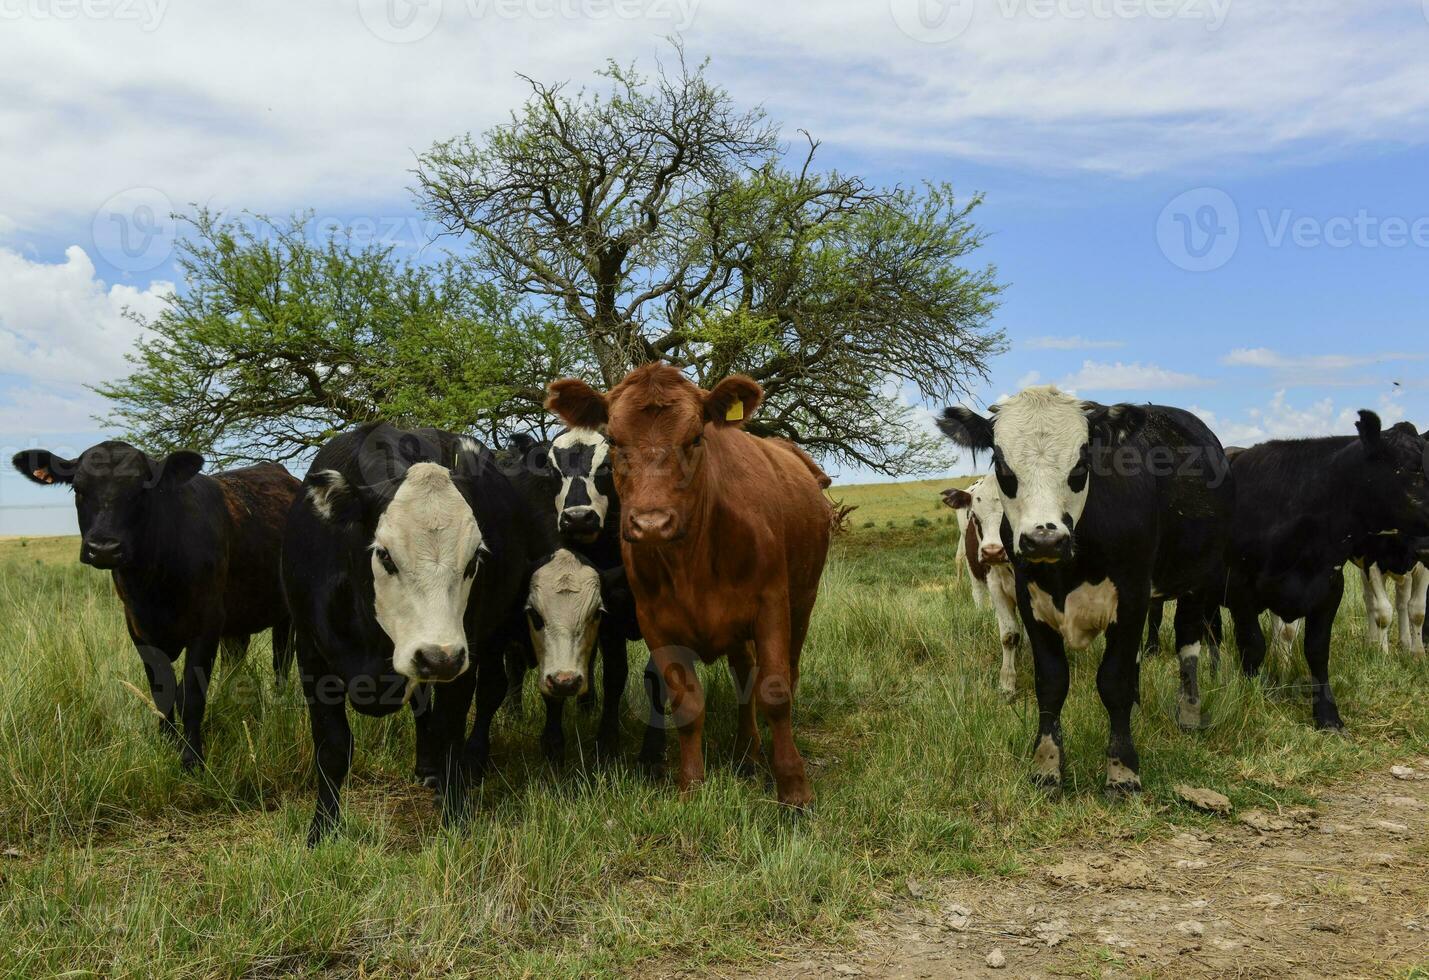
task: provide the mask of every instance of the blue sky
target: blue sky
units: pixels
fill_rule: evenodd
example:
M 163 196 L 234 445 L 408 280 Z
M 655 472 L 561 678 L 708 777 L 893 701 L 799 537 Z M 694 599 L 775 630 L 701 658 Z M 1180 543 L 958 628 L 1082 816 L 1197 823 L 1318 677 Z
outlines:
M 1429 427 L 1429 0 L 1276 3 L 1229 0 L 845 0 L 802 6 L 704 0 L 357 0 L 296 6 L 264 1 L 226 8 L 161 0 L 98 0 L 72 17 L 42 0 L 19 0 L 0 9 L 0 277 L 0 442 L 6 453 L 31 444 L 78 449 L 102 437 L 89 417 L 103 407 L 82 386 L 116 376 L 137 331 L 120 310 L 157 311 L 175 279 L 164 212 L 198 201 L 221 209 L 314 210 L 333 221 L 364 221 L 405 245 L 428 239 L 407 191 L 412 156 L 436 139 L 497 123 L 523 96 L 517 73 L 586 83 L 602 61 L 669 57 L 662 38 L 675 30 L 742 104 L 762 103 L 792 138 L 801 126 L 822 140 L 821 161 L 883 183 L 950 179 L 961 193 L 984 192 L 985 254 L 1009 285 L 997 322 L 1013 343 L 973 402 L 981 405 L 1030 382 L 1056 382 L 1096 400 L 1153 400 L 1195 408 L 1231 443 L 1344 430 L 1359 406 Z M 61 532 L 72 526 L 68 498 L 27 484 L 7 471 L 0 479 L 0 534 Z

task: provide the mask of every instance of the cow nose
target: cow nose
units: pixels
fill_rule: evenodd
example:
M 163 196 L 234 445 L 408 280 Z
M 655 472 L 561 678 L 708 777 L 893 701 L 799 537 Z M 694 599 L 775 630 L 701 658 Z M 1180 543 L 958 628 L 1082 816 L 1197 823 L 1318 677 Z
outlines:
M 545 687 L 549 695 L 561 698 L 580 695 L 583 684 L 583 679 L 581 673 L 574 671 L 558 671 L 545 676 Z
M 418 647 L 413 656 L 414 663 L 423 680 L 443 681 L 452 680 L 460 674 L 465 666 L 467 652 L 465 647 L 448 644 L 442 645 L 431 644 Z
M 667 540 L 672 536 L 674 529 L 674 516 L 671 511 L 664 509 L 652 509 L 640 512 L 632 512 L 627 523 L 626 537 L 632 541 Z
M 980 555 L 984 563 L 991 564 L 996 564 L 1006 562 L 1006 554 L 1003 545 L 991 545 L 985 546 L 980 550 Z
M 592 507 L 581 507 L 564 510 L 561 515 L 560 522 L 560 530 L 564 533 L 583 535 L 595 534 L 600 528 L 600 516 Z
M 104 538 L 90 538 L 85 541 L 84 552 L 84 561 L 98 568 L 113 568 L 119 564 L 123 556 L 121 542 L 116 539 Z
M 1019 538 L 1019 550 L 1023 557 L 1035 562 L 1056 562 L 1062 558 L 1068 537 L 1067 533 L 1055 525 L 1044 524 L 1022 533 Z

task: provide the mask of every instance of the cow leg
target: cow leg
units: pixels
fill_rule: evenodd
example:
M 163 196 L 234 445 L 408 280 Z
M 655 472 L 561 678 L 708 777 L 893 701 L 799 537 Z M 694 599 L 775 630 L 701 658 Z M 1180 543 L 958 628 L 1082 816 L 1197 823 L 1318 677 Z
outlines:
M 170 653 L 156 646 L 144 643 L 136 638 L 135 644 L 142 661 L 152 700 L 161 717 L 159 727 L 161 735 L 177 741 L 178 732 L 174 724 L 175 707 L 178 697 L 178 680 L 175 674 L 173 664 L 179 652 Z
M 1426 651 L 1425 632 L 1426 607 L 1429 607 L 1429 567 L 1418 563 L 1407 577 L 1404 587 L 1410 594 L 1406 605 L 1409 631 L 1405 650 L 1416 655 L 1424 655 Z
M 350 767 L 353 745 L 341 681 L 336 676 L 315 674 L 310 660 L 304 656 L 300 662 L 300 675 L 308 709 L 316 770 L 317 788 L 316 806 L 307 838 L 307 847 L 314 847 L 333 830 L 339 817 L 341 788 Z
M 441 770 L 441 747 L 438 743 L 433 724 L 433 684 L 418 684 L 407 702 L 413 717 L 415 740 L 415 775 L 421 784 L 433 790 L 439 789 Z
M 753 653 L 747 644 L 740 644 L 729 652 L 728 664 L 734 687 L 738 710 L 738 719 L 734 754 L 736 770 L 742 775 L 753 776 L 756 771 L 756 761 L 761 753 L 761 740 L 755 716 L 755 694 L 752 683 L 757 675 Z
M 189 644 L 185 655 L 184 676 L 179 696 L 180 700 L 179 709 L 183 725 L 184 743 L 181 752 L 181 762 L 185 769 L 193 769 L 203 762 L 202 725 L 206 707 L 206 697 L 219 645 L 218 636 L 205 636 Z
M 704 694 L 695 669 L 695 659 L 693 651 L 663 643 L 647 634 L 647 644 L 652 645 L 652 655 L 669 696 L 679 737 L 680 759 L 678 786 L 683 794 L 688 794 L 703 781 L 705 775 L 702 748 L 702 735 L 705 718 L 705 703 Z
M 470 736 L 466 745 L 466 768 L 472 778 L 478 781 L 484 778 L 490 762 L 490 731 L 492 722 L 506 695 L 507 682 L 504 671 L 502 654 L 498 653 L 482 658 L 475 680 L 476 713 Z M 464 723 L 466 716 L 464 710 L 460 719 Z M 503 648 L 499 645 L 495 648 L 499 651 Z M 471 703 L 468 694 L 467 706 Z
M 596 745 L 597 753 L 610 759 L 618 758 L 620 746 L 620 721 L 628 675 L 628 658 L 625 637 L 617 632 L 602 631 L 599 641 L 601 666 L 602 702 Z
M 1393 609 L 1385 588 L 1382 574 L 1377 565 L 1368 564 L 1361 568 L 1362 588 L 1362 595 L 1365 607 L 1366 629 L 1366 642 L 1372 647 L 1376 647 L 1388 655 L 1390 642 L 1389 630 Z
M 1221 649 L 1224 642 L 1224 621 L 1220 599 L 1208 596 L 1204 601 L 1203 610 L 1203 617 L 1213 672 L 1219 670 Z
M 639 755 L 639 764 L 649 777 L 658 778 L 663 775 L 666 751 L 666 722 L 665 707 L 667 698 L 663 681 L 653 656 L 648 659 L 643 672 L 643 682 L 646 692 L 649 711 Z
M 1001 566 L 989 573 L 989 591 L 998 626 L 1002 657 L 998 680 L 999 692 L 1010 701 L 1016 694 L 1016 655 L 1022 639 L 1021 625 L 1016 608 L 1015 583 L 1010 569 Z
M 1243 671 L 1246 677 L 1254 677 L 1258 675 L 1263 665 L 1266 651 L 1265 640 L 1261 627 L 1259 618 L 1260 610 L 1250 603 L 1243 601 L 1238 601 L 1230 607 Z
M 1141 639 L 1140 625 L 1145 619 L 1145 607 L 1136 608 L 1135 599 L 1123 593 L 1117 612 L 1118 618 L 1106 629 L 1105 650 L 1097 675 L 1097 687 L 1109 717 L 1110 728 L 1107 757 L 1106 793 L 1116 795 L 1140 791 L 1139 760 L 1134 745 L 1131 727 L 1131 709 L 1139 700 L 1139 651 Z M 1190 632 L 1198 647 L 1202 627 L 1198 605 L 1187 601 L 1184 606 L 1190 609 L 1189 622 L 1194 624 Z M 1181 620 L 1183 603 L 1178 602 L 1177 621 Z
M 772 749 L 770 761 L 780 804 L 796 808 L 806 808 L 813 802 L 813 795 L 807 776 L 804 762 L 794 742 L 792 727 L 792 710 L 796 677 L 791 666 L 791 626 L 788 601 L 776 599 L 767 604 L 756 624 L 754 645 L 757 664 L 756 700 L 760 711 L 769 727 Z
M 558 766 L 565 761 L 565 741 L 563 727 L 563 714 L 565 699 L 554 698 L 543 695 L 545 710 L 545 720 L 540 740 L 543 756 L 551 765 Z
M 510 713 L 517 718 L 524 717 L 523 688 L 525 675 L 529 668 L 529 648 L 523 643 L 511 643 L 505 651 L 505 671 L 507 679 L 507 689 L 504 699 Z
M 463 735 L 474 692 L 480 685 L 475 671 L 470 669 L 449 682 L 433 686 L 431 737 L 437 750 L 443 821 L 449 825 L 465 817 L 469 768 L 463 749 Z M 504 673 L 491 686 L 495 687 L 495 702 L 486 718 L 487 727 L 506 692 Z M 478 710 L 478 725 L 482 711 Z
M 1038 730 L 1033 750 L 1033 780 L 1036 785 L 1053 792 L 1059 792 L 1063 783 L 1065 768 L 1060 716 L 1069 688 L 1069 670 L 1061 635 L 1033 617 L 1025 597 L 1019 589 L 1019 602 L 1029 637 L 1034 669 L 1034 685 L 1038 710 Z
M 1343 574 L 1337 570 L 1331 576 L 1328 593 L 1322 602 L 1312 609 L 1306 619 L 1304 644 L 1306 659 L 1312 675 L 1312 708 L 1315 726 L 1320 729 L 1341 730 L 1343 727 L 1330 686 L 1328 665 L 1329 661 L 1332 629 L 1343 591 Z
M 1205 603 L 1198 597 L 1184 596 L 1178 599 L 1174 620 L 1175 642 L 1179 661 L 1180 685 L 1176 714 L 1177 725 L 1184 731 L 1198 730 L 1202 726 L 1201 699 L 1199 689 L 1198 671 L 1202 638 L 1209 630 L 1202 613 Z
M 1160 653 L 1160 634 L 1164 616 L 1165 599 L 1153 599 L 1148 607 L 1147 626 L 1147 632 L 1144 652 L 1149 655 Z

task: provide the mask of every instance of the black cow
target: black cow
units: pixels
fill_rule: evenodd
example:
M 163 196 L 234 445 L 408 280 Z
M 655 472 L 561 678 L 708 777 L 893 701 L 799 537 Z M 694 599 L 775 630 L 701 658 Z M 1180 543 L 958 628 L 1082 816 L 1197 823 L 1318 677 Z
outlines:
M 80 562 L 110 571 L 124 607 L 128 631 L 141 656 L 155 706 L 164 717 L 159 726 L 167 735 L 176 736 L 175 712 L 182 721 L 181 760 L 187 769 L 203 762 L 202 723 L 217 648 L 241 654 L 253 633 L 272 629 L 273 668 L 281 681 L 290 663 L 288 619 L 279 583 L 279 555 L 282 524 L 301 484 L 278 464 L 266 463 L 211 475 L 200 473 L 204 457 L 184 450 L 156 460 L 124 442 L 108 441 L 89 448 L 76 459 L 64 459 L 47 450 L 26 450 L 13 456 L 14 467 L 36 483 L 73 487 L 81 537 Z M 182 683 L 175 678 L 174 665 L 186 649 Z
M 1248 449 L 1233 460 L 1237 497 L 1227 593 L 1244 671 L 1252 677 L 1259 672 L 1266 652 L 1258 614 L 1268 608 L 1286 622 L 1306 617 L 1304 652 L 1313 677 L 1311 694 L 1314 722 L 1317 728 L 1343 728 L 1330 686 L 1328 668 L 1332 627 L 1343 593 L 1342 565 L 1365 547 L 1366 539 L 1389 531 L 1418 538 L 1429 534 L 1429 484 L 1425 471 L 1425 440 L 1406 422 L 1385 430 L 1375 412 L 1360 411 L 1356 436 L 1270 441 Z
M 1201 723 L 1197 671 L 1201 641 L 1220 596 L 1213 585 L 1221 575 L 1236 493 L 1220 442 L 1198 418 L 1178 409 L 1159 406 L 1103 405 L 1081 401 L 1050 387 L 1032 387 L 996 407 L 991 420 L 962 407 L 948 409 L 940 425 L 960 445 L 993 451 L 994 472 L 1005 510 L 1001 533 L 1005 549 L 1014 556 L 1019 608 L 1033 651 L 1039 720 L 1034 756 L 1035 777 L 1046 786 L 1060 787 L 1065 770 L 1059 717 L 1070 683 L 1064 644 L 1084 648 L 1103 630 L 1107 641 L 1096 683 L 1111 720 L 1106 787 L 1110 793 L 1140 789 L 1138 762 L 1130 726 L 1131 707 L 1139 698 L 1139 648 L 1152 592 L 1179 600 L 1174 624 L 1183 680 L 1176 718 L 1184 728 Z
M 292 613 L 300 670 L 309 707 L 318 777 L 317 806 L 307 841 L 315 845 L 334 825 L 353 744 L 345 705 L 374 717 L 393 713 L 416 694 L 418 774 L 436 777 L 448 819 L 464 809 L 467 777 L 484 775 L 490 752 L 490 724 L 506 690 L 501 651 L 519 625 L 527 573 L 537 549 L 522 501 L 479 442 L 435 429 L 402 430 L 380 422 L 334 437 L 318 453 L 305 479 L 306 499 L 292 509 L 284 535 L 283 585 Z M 463 756 L 462 734 L 474 692 L 478 714 Z
M 603 701 L 597 740 L 597 750 L 612 757 L 619 749 L 619 715 L 628 673 L 627 643 L 641 638 L 633 598 L 626 579 L 619 541 L 620 503 L 611 478 L 609 444 L 601 431 L 569 428 L 548 444 L 525 436 L 514 437 L 500 464 L 526 499 L 550 547 L 539 565 L 545 567 L 564 550 L 576 554 L 598 572 L 602 599 L 597 645 L 600 653 Z M 562 687 L 543 675 L 538 681 L 547 709 L 541 744 L 548 759 L 558 761 L 564 757 L 563 706 L 569 696 L 591 697 L 590 659 Z M 639 759 L 650 770 L 662 767 L 664 755 L 663 694 L 659 676 L 647 662 L 644 679 L 652 710 Z M 535 659 L 535 646 L 543 640 L 544 621 L 539 613 L 529 617 L 529 640 L 514 649 L 515 655 L 508 663 L 509 699 L 519 705 L 523 676 Z

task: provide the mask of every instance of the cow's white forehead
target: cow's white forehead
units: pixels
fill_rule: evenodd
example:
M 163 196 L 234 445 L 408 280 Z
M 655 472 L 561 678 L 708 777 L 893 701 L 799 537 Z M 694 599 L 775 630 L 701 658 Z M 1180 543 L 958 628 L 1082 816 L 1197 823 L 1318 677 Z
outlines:
M 1026 388 L 1010 399 L 999 404 L 993 419 L 995 443 L 1006 463 L 1016 472 L 1029 467 L 1052 466 L 1068 468 L 1075 464 L 1089 438 L 1089 425 L 1081 400 L 1061 392 L 1052 385 Z
M 448 470 L 436 463 L 414 464 L 406 473 L 399 488 L 379 519 L 376 532 L 376 541 L 389 548 L 399 546 L 410 552 L 409 557 L 419 560 L 440 561 L 443 556 L 453 554 L 464 557 L 480 545 L 481 533 L 469 504 L 457 489 Z
M 609 448 L 609 444 L 605 435 L 597 430 L 574 428 L 563 433 L 552 442 L 549 458 L 552 464 L 559 468 L 556 450 L 566 450 L 584 446 L 593 447 L 591 466 L 588 475 L 593 474 L 602 463 Z
M 581 623 L 594 616 L 600 605 L 600 585 L 598 571 L 568 550 L 562 548 L 533 574 L 531 584 L 531 599 L 533 604 L 544 610 L 560 610 L 566 625 Z

